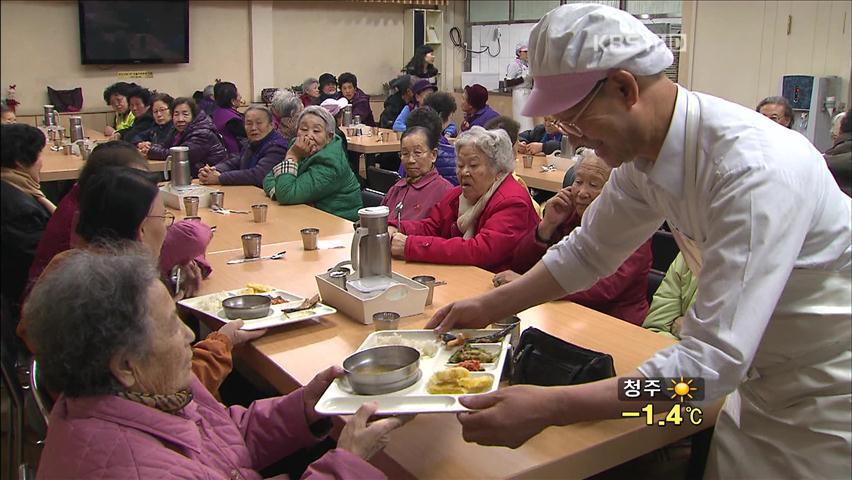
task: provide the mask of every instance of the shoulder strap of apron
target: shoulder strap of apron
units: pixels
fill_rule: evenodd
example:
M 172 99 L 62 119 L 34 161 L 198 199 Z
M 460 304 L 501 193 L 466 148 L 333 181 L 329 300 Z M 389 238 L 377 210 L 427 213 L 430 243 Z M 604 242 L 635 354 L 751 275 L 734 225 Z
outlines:
M 697 98 L 690 92 L 686 92 L 687 109 L 684 144 L 684 171 L 683 192 L 690 217 L 697 218 L 697 213 L 694 209 L 696 204 L 696 199 L 692 198 L 697 192 L 693 191 L 697 184 L 698 138 L 698 133 L 700 117 L 700 106 Z M 687 237 L 675 228 L 671 227 L 673 236 L 691 272 L 698 278 L 702 265 L 701 251 L 695 241 Z

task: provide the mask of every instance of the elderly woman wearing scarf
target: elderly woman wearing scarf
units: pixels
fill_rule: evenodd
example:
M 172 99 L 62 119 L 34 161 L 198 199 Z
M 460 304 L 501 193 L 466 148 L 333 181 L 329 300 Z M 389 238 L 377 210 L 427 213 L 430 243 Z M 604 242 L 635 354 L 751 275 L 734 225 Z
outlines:
M 42 167 L 42 151 L 46 143 L 44 134 L 38 128 L 25 124 L 2 125 L 2 169 L 0 169 L 0 183 L 2 195 L 2 286 L 1 292 L 13 312 L 18 312 L 17 304 L 26 284 L 27 274 L 39 241 L 50 218 L 56 207 L 40 190 L 40 171 Z
M 504 130 L 487 130 L 477 126 L 459 136 L 455 144 L 457 155 L 457 173 L 460 185 L 449 191 L 432 209 L 428 216 L 421 220 L 396 222 L 391 219 L 389 231 L 392 235 L 391 252 L 396 257 L 411 261 L 471 265 L 497 272 L 510 269 L 513 250 L 520 239 L 540 222 L 528 193 L 512 176 L 514 158 L 511 141 Z

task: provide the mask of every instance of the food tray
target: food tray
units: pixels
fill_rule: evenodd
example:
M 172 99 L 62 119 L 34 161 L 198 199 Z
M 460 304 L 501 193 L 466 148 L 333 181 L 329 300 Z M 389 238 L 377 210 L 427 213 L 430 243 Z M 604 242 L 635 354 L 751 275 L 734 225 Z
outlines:
M 315 409 L 319 413 L 325 415 L 339 415 L 354 414 L 362 404 L 372 401 L 378 402 L 378 415 L 428 413 L 448 413 L 468 411 L 458 400 L 461 396 L 472 395 L 434 394 L 428 393 L 426 387 L 434 372 L 454 366 L 446 362 L 450 356 L 461 347 L 446 347 L 442 342 L 438 341 L 439 346 L 434 357 L 420 357 L 420 377 L 416 383 L 399 391 L 381 395 L 359 395 L 352 392 L 344 378 L 338 378 L 332 383 L 317 403 Z M 499 343 L 474 344 L 490 352 L 499 353 L 496 363 L 481 364 L 483 372 L 470 372 L 470 376 L 491 375 L 493 379 L 490 389 L 482 393 L 488 393 L 497 390 L 510 345 L 510 339 L 508 335 Z M 437 336 L 433 330 L 397 330 L 373 332 L 360 346 L 357 351 L 383 344 L 381 338 L 399 335 L 403 342 L 410 340 L 420 342 L 428 340 L 436 340 Z M 467 338 L 492 333 L 498 330 L 488 329 L 486 330 L 455 330 L 450 333 L 463 332 Z
M 364 324 L 372 324 L 372 315 L 379 312 L 394 312 L 403 317 L 421 314 L 425 309 L 425 305 L 429 290 L 427 286 L 392 271 L 392 278 L 397 284 L 392 286 L 381 292 L 363 293 L 353 288 L 343 289 L 329 280 L 329 273 L 324 273 L 316 276 L 317 286 L 323 302 L 332 305 L 350 318 Z
M 166 206 L 173 209 L 184 211 L 184 197 L 189 196 L 199 196 L 199 209 L 210 207 L 210 193 L 220 190 L 211 187 L 200 185 L 190 185 L 183 187 L 173 187 L 170 183 L 160 187 L 161 195 Z
M 287 302 L 276 305 L 271 305 L 271 312 L 268 316 L 256 319 L 244 320 L 243 330 L 256 330 L 303 321 L 335 313 L 336 309 L 320 303 L 309 309 L 287 314 L 283 313 L 283 309 L 298 306 L 304 298 L 282 290 L 274 289 L 259 293 L 250 288 L 245 288 L 220 292 L 182 300 L 177 303 L 194 311 L 219 319 L 224 322 L 230 322 L 224 312 L 221 303 L 224 299 L 239 295 L 254 294 L 267 295 L 271 297 L 282 296 Z

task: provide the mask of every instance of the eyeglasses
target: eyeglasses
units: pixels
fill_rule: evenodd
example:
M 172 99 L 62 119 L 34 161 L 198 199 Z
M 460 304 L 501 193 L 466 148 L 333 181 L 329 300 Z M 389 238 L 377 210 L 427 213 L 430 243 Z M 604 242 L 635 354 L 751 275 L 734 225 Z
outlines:
M 167 227 L 173 225 L 174 221 L 175 221 L 175 217 L 173 213 L 167 211 L 162 215 L 148 215 L 148 217 L 153 218 L 162 218 L 164 223 Z
M 163 108 L 161 109 L 156 109 L 152 110 L 153 114 L 163 114 L 170 111 L 169 110 L 168 108 Z
M 554 121 L 553 124 L 564 134 L 576 137 L 584 137 L 583 131 L 576 125 L 576 123 L 598 94 L 608 79 L 603 79 L 597 83 L 587 101 L 580 110 L 573 118 L 570 122 L 558 121 Z
M 419 159 L 424 157 L 429 153 L 426 151 L 418 151 L 416 150 L 412 152 L 406 152 L 404 151 L 400 153 L 400 158 L 404 160 L 410 157 L 412 157 L 416 159 Z

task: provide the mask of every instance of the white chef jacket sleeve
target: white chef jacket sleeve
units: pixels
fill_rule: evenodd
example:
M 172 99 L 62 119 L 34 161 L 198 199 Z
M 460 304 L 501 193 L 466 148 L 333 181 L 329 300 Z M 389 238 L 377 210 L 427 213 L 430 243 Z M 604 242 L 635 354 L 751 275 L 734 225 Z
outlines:
M 817 201 L 805 197 L 802 179 L 788 171 L 757 165 L 738 169 L 725 174 L 706 195 L 707 237 L 702 249 L 703 266 L 700 273 L 696 301 L 686 314 L 681 333 L 681 342 L 659 352 L 638 369 L 647 377 L 703 377 L 705 381 L 705 401 L 715 400 L 733 391 L 745 378 L 775 307 L 791 273 L 808 231 Z
M 506 79 L 515 79 L 521 77 L 523 74 L 523 68 L 517 61 L 513 61 L 508 64 L 507 71 Z
M 546 267 L 567 294 L 587 289 L 600 279 L 614 273 L 625 260 L 661 226 L 664 218 L 644 200 L 636 184 L 640 175 L 630 163 L 613 170 L 599 197 L 589 206 L 583 217 L 581 225 L 547 251 L 542 259 Z

